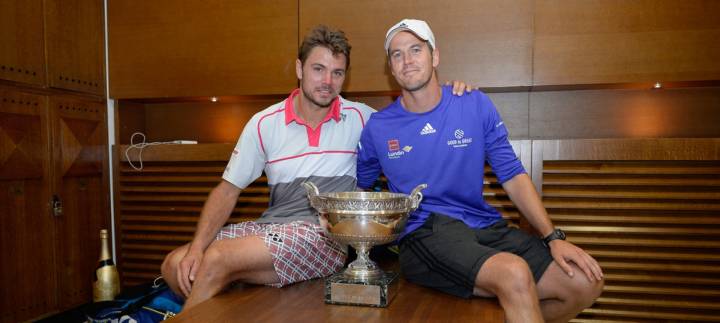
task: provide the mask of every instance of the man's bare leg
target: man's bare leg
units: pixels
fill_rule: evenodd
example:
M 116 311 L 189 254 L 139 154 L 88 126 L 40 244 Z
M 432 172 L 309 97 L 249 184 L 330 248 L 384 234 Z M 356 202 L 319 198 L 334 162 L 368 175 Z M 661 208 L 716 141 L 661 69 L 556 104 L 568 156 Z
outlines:
M 184 311 L 214 296 L 224 289 L 230 282 L 237 281 L 256 284 L 264 284 L 279 283 L 279 278 L 275 272 L 271 255 L 262 239 L 256 235 L 242 238 L 221 240 L 214 241 L 206 250 L 192 286 L 191 292 L 185 303 L 183 310 Z M 163 277 L 176 277 L 177 265 L 188 247 L 182 247 L 170 254 L 163 265 Z M 180 295 L 177 282 L 170 278 L 168 283 L 174 291 Z
M 584 309 L 592 305 L 595 299 L 600 296 L 604 285 L 604 281 L 590 281 L 582 270 L 573 263 L 570 263 L 573 269 L 574 277 L 568 275 L 553 261 L 544 273 L 537 285 L 538 293 L 540 300 L 540 305 L 543 316 L 546 322 L 566 322 L 574 318 Z
M 475 280 L 474 294 L 483 297 L 497 297 L 504 310 L 507 322 L 511 323 L 518 322 L 543 322 L 537 293 L 533 276 L 526 262 L 521 257 L 508 253 L 503 252 L 490 257 L 482 266 Z

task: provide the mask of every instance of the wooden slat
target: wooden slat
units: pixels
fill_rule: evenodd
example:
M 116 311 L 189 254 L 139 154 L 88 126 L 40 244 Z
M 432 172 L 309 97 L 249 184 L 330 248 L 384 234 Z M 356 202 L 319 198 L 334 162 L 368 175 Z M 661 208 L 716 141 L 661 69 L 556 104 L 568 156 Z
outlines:
M 659 299 L 637 299 L 600 297 L 596 301 L 597 304 L 619 305 L 632 306 L 647 306 L 663 308 L 681 308 L 704 309 L 720 310 L 720 302 L 708 302 L 686 301 L 679 301 Z
M 707 174 L 711 175 L 720 173 L 720 168 L 716 166 L 706 166 L 702 164 L 697 166 L 679 165 L 662 165 L 634 164 L 626 162 L 621 163 L 613 162 L 606 162 L 600 165 L 596 162 L 586 162 L 582 161 L 576 162 L 565 162 L 559 161 L 547 164 L 543 170 L 543 173 L 550 174 L 564 174 L 568 173 L 581 174 L 637 174 L 641 175 L 646 174 L 674 175 L 693 174 Z
M 194 183 L 219 183 L 222 177 L 215 175 L 211 176 L 147 176 L 125 177 L 120 179 L 120 183 L 138 183 L 136 182 L 145 183 L 178 183 L 176 182 L 187 183 L 189 182 Z
M 597 315 L 623 317 L 624 318 L 628 317 L 633 318 L 643 318 L 666 321 L 669 320 L 678 320 L 686 322 L 691 321 L 696 321 L 717 322 L 717 316 L 713 314 L 703 315 L 684 313 L 680 313 L 652 311 L 622 310 L 612 310 L 589 308 L 584 311 L 584 313 Z
M 597 188 L 590 190 L 584 187 L 576 189 L 572 187 L 562 186 L 564 187 L 555 187 L 549 185 L 543 188 L 543 195 L 548 198 L 554 197 L 557 198 L 600 198 L 623 199 L 693 199 L 701 200 L 702 199 L 712 199 L 716 200 L 720 199 L 720 192 L 691 190 L 685 191 L 661 191 L 658 189 L 654 190 L 650 189 L 645 191 L 640 191 L 632 189 L 612 187 L 604 188 Z
M 606 280 L 620 282 L 653 283 L 676 284 L 710 285 L 720 286 L 720 278 L 714 277 L 683 276 L 677 275 L 672 276 L 648 274 L 623 274 L 605 273 L 604 276 Z
M 676 272 L 680 274 L 693 273 L 698 273 L 706 275 L 704 276 L 720 275 L 720 265 L 690 264 L 684 262 L 662 263 L 636 263 L 621 261 L 623 262 L 611 261 L 603 261 L 602 259 L 598 261 L 604 270 L 611 270 L 615 269 L 630 270 L 658 271 L 667 272 Z
M 200 202 L 204 202 L 208 199 L 206 195 L 170 195 L 166 194 L 162 195 L 157 194 L 155 195 L 131 195 L 127 194 L 122 197 L 124 201 L 131 202 Z M 262 203 L 267 204 L 268 200 L 267 196 L 260 196 L 258 197 L 243 195 L 238 196 L 238 203 Z
M 640 294 L 651 295 L 666 295 L 679 297 L 680 296 L 708 297 L 715 298 L 720 297 L 720 290 L 714 289 L 716 290 L 693 288 L 667 287 L 643 286 L 617 285 L 613 285 L 606 283 L 604 291 L 608 292 Z
M 553 208 L 572 209 L 593 209 L 650 210 L 701 211 L 716 212 L 720 212 L 720 203 L 713 201 L 715 203 L 705 203 L 705 201 L 699 201 L 687 200 L 682 202 L 672 201 L 655 201 L 651 202 L 643 201 L 630 201 L 618 199 L 582 199 L 584 200 L 548 198 L 544 200 L 545 207 L 549 209 Z
M 560 226 L 564 230 L 570 232 L 582 232 L 605 233 L 616 233 L 639 234 L 668 235 L 666 234 L 691 235 L 704 235 L 712 237 L 717 237 L 720 233 L 720 228 L 695 228 L 673 227 L 652 227 L 644 226 L 640 227 L 618 226 L 599 226 Z
M 720 241 L 692 240 L 676 240 L 642 239 L 637 239 L 624 237 L 620 238 L 600 237 L 570 237 L 568 240 L 575 244 L 585 246 L 591 245 L 621 247 L 665 247 L 688 248 L 702 248 L 715 249 L 720 248 Z
M 619 258 L 633 260 L 661 260 L 684 261 L 704 261 L 708 263 L 720 261 L 720 254 L 713 254 L 706 251 L 703 253 L 693 253 L 693 254 L 681 252 L 651 252 L 629 251 L 623 251 L 627 249 L 617 250 L 595 250 L 587 248 L 593 257 Z
M 646 177 L 640 176 L 634 177 L 630 176 L 612 175 L 599 177 L 583 176 L 578 176 L 574 177 L 568 176 L 563 176 L 559 174 L 545 174 L 543 185 L 585 185 L 590 186 L 595 185 L 609 186 L 607 185 L 630 186 L 648 185 L 661 186 L 698 186 L 717 187 L 720 183 L 720 178 L 697 177 L 689 178 L 665 177 Z
M 720 218 L 716 216 L 708 215 L 685 216 L 677 214 L 670 216 L 661 215 L 653 216 L 614 215 L 604 215 L 590 214 L 586 215 L 566 214 L 558 214 L 552 213 L 553 222 L 559 222 L 606 223 L 629 224 L 666 224 L 679 225 L 683 224 L 706 225 L 720 225 Z

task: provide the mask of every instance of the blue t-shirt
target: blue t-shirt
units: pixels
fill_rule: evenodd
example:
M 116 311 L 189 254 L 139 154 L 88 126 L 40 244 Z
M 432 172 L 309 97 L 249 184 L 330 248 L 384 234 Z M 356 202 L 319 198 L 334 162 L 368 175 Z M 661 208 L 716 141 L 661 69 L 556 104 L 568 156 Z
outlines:
M 431 213 L 438 213 L 458 219 L 474 228 L 486 227 L 498 221 L 502 216 L 482 199 L 484 162 L 489 162 L 500 183 L 504 182 L 525 171 L 509 143 L 507 130 L 490 98 L 478 90 L 460 97 L 452 95 L 450 86 L 444 86 L 442 90 L 442 99 L 436 107 L 426 113 L 415 113 L 405 110 L 398 99 L 382 111 L 372 114 L 362 133 L 358 149 L 357 179 L 359 188 L 370 188 L 378 177 L 381 170 L 388 179 L 389 190 L 409 194 L 418 184 L 427 183 L 428 187 L 422 191 L 424 196 L 419 208 L 410 215 L 403 236 L 421 226 Z

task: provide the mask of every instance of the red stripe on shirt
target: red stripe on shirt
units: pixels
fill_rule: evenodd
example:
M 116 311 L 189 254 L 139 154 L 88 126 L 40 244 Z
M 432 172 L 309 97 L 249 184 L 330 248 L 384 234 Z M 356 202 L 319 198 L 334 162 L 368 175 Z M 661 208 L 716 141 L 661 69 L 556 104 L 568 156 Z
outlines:
M 281 112 L 285 110 L 286 109 L 282 108 L 275 111 L 265 115 L 260 118 L 257 124 L 257 130 L 258 136 L 263 153 L 265 153 L 264 145 L 263 142 L 260 129 L 260 125 L 264 118 L 271 116 L 279 112 Z
M 326 154 L 356 154 L 356 151 L 331 150 L 327 150 L 329 151 L 321 151 L 304 153 L 299 155 L 291 156 L 278 159 L 269 161 L 266 163 L 268 164 L 302 157 L 309 155 Z
M 364 127 L 365 123 L 364 124 L 364 119 L 362 114 L 357 108 L 351 107 L 343 107 L 343 109 L 349 109 L 353 110 L 357 112 L 359 116 L 363 127 Z

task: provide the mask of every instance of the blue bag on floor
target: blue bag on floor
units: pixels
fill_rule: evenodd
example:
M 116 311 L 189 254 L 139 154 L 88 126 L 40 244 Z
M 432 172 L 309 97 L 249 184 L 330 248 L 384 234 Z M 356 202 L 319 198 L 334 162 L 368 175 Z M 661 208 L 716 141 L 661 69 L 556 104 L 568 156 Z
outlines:
M 162 279 L 158 279 L 154 283 L 137 286 L 131 288 L 117 296 L 115 300 L 99 302 L 87 305 L 83 310 L 88 322 L 115 323 L 152 323 L 159 322 L 174 316 L 182 309 L 182 305 L 184 301 L 173 293 Z

